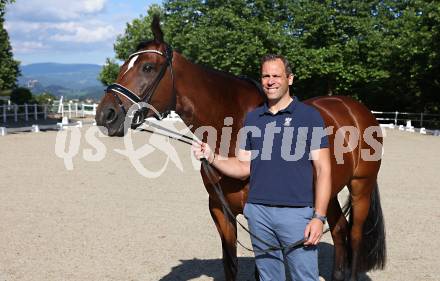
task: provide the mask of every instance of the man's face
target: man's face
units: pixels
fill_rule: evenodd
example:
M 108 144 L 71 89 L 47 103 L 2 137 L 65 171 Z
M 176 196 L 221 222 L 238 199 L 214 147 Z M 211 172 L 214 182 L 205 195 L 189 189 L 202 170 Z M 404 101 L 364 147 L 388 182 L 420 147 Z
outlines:
M 293 81 L 293 74 L 287 75 L 285 71 L 285 67 L 283 61 L 280 59 L 273 60 L 267 61 L 262 65 L 261 71 L 262 73 L 261 80 L 263 88 L 268 100 L 273 101 L 279 100 L 285 96 L 285 95 L 289 95 L 289 85 L 291 85 Z

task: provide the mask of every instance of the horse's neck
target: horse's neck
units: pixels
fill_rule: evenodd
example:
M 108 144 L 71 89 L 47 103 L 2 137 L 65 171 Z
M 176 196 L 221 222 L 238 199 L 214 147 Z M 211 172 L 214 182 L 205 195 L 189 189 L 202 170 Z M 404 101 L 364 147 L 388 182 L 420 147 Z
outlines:
M 202 66 L 192 63 L 178 54 L 175 55 L 175 76 L 177 96 L 176 111 L 187 125 L 192 125 L 193 130 L 201 126 L 212 126 L 217 128 L 220 120 L 223 125 L 223 120 L 228 114 L 229 109 L 225 108 L 228 104 L 232 105 L 236 104 L 236 96 L 230 94 L 232 88 L 237 86 L 237 79 L 209 70 Z
M 200 136 L 201 132 L 195 131 L 202 126 L 206 126 L 209 130 L 214 128 L 217 136 L 216 141 L 218 145 L 222 146 L 223 141 L 229 140 L 229 145 L 225 143 L 225 150 L 217 150 L 224 154 L 232 155 L 235 150 L 236 140 L 239 129 L 243 126 L 243 123 L 246 112 L 250 111 L 263 101 L 262 97 L 255 86 L 250 83 L 227 74 L 211 70 L 199 65 L 190 62 L 178 54 L 174 56 L 175 58 L 175 85 L 177 94 L 176 103 L 176 111 L 193 133 L 195 132 L 198 137 L 206 141 L 210 136 Z

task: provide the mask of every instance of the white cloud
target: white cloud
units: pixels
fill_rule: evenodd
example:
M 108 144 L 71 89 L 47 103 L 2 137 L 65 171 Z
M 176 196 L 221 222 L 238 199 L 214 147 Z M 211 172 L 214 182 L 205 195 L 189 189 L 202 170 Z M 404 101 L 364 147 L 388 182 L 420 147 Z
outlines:
M 114 54 L 113 45 L 117 35 L 124 31 L 126 22 L 130 21 L 146 11 L 146 7 L 152 3 L 160 3 L 160 0 L 125 1 L 117 0 L 16 0 L 15 2 L 6 6 L 5 27 L 8 32 L 15 57 L 23 62 L 30 63 L 37 61 L 56 61 L 83 62 L 90 61 L 104 63 L 106 57 L 110 57 Z
M 58 24 L 55 28 L 61 31 L 51 36 L 50 39 L 56 41 L 67 42 L 88 43 L 92 43 L 105 41 L 110 40 L 116 36 L 115 31 L 113 27 L 102 23 L 96 23 L 91 26 L 87 23 L 78 23 L 72 22 L 66 23 Z
M 31 53 L 37 51 L 35 50 L 40 50 L 46 48 L 46 47 L 43 43 L 35 41 L 21 41 L 11 45 L 14 53 Z
M 42 48 L 51 49 L 60 42 L 67 43 L 83 43 L 87 44 L 96 43 L 107 41 L 113 41 L 116 36 L 116 29 L 103 18 L 99 21 L 99 16 L 106 12 L 105 6 L 109 0 L 60 0 L 20 0 L 15 3 L 8 6 L 7 16 L 5 27 L 10 35 L 13 42 L 16 42 L 14 50 L 18 52 L 29 49 L 21 46 L 26 46 L 25 42 L 40 42 Z
M 75 1 L 67 0 L 26 0 L 26 3 L 19 3 L 20 0 L 15 4 L 9 5 L 7 13 L 11 19 L 25 19 L 28 21 L 61 21 L 78 19 L 84 16 L 101 12 L 104 10 L 107 0 L 73 0 Z
M 88 20 L 84 21 L 78 22 L 73 21 L 69 22 L 31 22 L 31 23 L 23 21 L 9 21 L 5 26 L 9 33 L 19 37 L 21 41 L 32 40 L 43 40 L 47 43 L 51 41 L 61 42 L 86 43 L 95 43 L 107 41 L 113 41 L 117 34 L 117 32 L 113 26 L 101 21 L 93 20 Z

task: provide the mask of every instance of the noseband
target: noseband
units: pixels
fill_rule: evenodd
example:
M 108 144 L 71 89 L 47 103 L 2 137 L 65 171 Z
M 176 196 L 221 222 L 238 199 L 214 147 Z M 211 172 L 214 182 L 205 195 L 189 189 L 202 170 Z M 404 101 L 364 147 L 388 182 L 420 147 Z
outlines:
M 174 84 L 174 78 L 172 66 L 173 52 L 172 48 L 166 44 L 165 53 L 158 50 L 150 49 L 152 50 L 144 50 L 136 52 L 130 55 L 128 59 L 129 60 L 135 56 L 147 53 L 156 54 L 164 57 L 166 61 L 161 67 L 158 74 L 152 83 L 145 90 L 141 97 L 137 95 L 132 91 L 126 87 L 118 83 L 114 83 L 108 86 L 105 91 L 113 95 L 117 102 L 122 112 L 127 116 L 127 111 L 125 108 L 119 95 L 123 96 L 129 100 L 134 104 L 138 105 L 138 109 L 133 112 L 133 116 L 132 126 L 137 127 L 143 123 L 150 109 L 140 105 L 141 103 L 145 103 L 149 104 L 160 82 L 164 76 L 169 65 L 172 82 L 173 102 L 173 107 L 175 107 L 176 99 Z M 165 118 L 170 112 L 170 110 L 161 113 L 154 110 L 154 117 L 159 120 Z

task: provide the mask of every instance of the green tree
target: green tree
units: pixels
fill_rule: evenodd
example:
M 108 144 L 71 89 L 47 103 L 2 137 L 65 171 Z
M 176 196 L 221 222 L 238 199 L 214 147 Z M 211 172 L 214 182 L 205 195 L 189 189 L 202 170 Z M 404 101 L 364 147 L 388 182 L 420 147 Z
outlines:
M 349 95 L 361 100 L 360 91 L 365 85 L 388 77 L 388 72 L 382 69 L 382 58 L 387 52 L 387 42 L 381 35 L 381 31 L 376 28 L 376 18 L 374 14 L 375 5 L 378 1 L 295 1 L 289 8 L 289 13 L 296 16 L 289 27 L 291 33 L 296 35 L 291 37 L 296 44 L 286 51 L 289 57 L 296 63 L 299 82 L 297 86 L 304 96 L 327 95 L 338 94 Z
M 36 102 L 41 105 L 46 104 L 51 105 L 57 98 L 52 94 L 45 92 L 44 93 L 37 95 L 34 96 L 33 99 Z
M 28 88 L 20 87 L 13 90 L 10 97 L 11 103 L 20 105 L 25 104 L 29 104 L 34 102 L 34 100 L 33 96 L 31 92 Z
M 268 52 L 284 54 L 293 62 L 296 79 L 294 83 L 294 91 L 304 97 L 339 94 L 350 95 L 358 99 L 364 99 L 364 90 L 370 85 L 389 77 L 389 72 L 383 68 L 383 57 L 390 53 L 389 43 L 382 35 L 382 31 L 377 28 L 377 18 L 375 10 L 380 1 L 281 1 L 260 1 L 256 0 L 240 1 L 196 1 L 169 0 L 164 3 L 166 17 L 165 22 L 169 42 L 182 51 L 185 56 L 196 62 L 205 64 L 237 74 L 245 74 L 259 79 L 259 57 Z
M 286 46 L 285 30 L 283 26 L 287 20 L 286 12 L 288 1 L 241 1 L 237 0 L 227 1 L 209 1 L 195 0 L 191 1 L 169 0 L 164 2 L 165 15 L 166 39 L 185 56 L 195 62 L 207 65 L 239 75 L 247 75 L 259 79 L 259 60 L 261 56 L 269 52 L 282 53 Z
M 141 41 L 151 38 L 150 29 L 151 17 L 153 13 L 161 14 L 166 41 L 190 60 L 239 75 L 244 74 L 259 80 L 259 58 L 267 53 L 285 54 L 293 64 L 296 77 L 293 87 L 295 93 L 304 98 L 320 95 L 349 95 L 374 108 L 385 110 L 439 110 L 439 78 L 440 6 L 437 1 L 356 0 L 352 1 L 332 0 L 313 1 L 299 0 L 278 0 L 274 1 L 252 0 L 165 0 L 163 6 L 154 6 L 143 16 L 128 24 L 125 33 L 117 38 L 115 45 L 116 59 L 125 60 Z
M 382 22 L 385 30 L 384 35 L 390 38 L 393 49 L 388 57 L 384 66 L 390 74 L 390 78 L 384 83 L 383 88 L 391 93 L 391 98 L 401 110 L 412 111 L 421 111 L 440 112 L 440 46 L 438 42 L 440 42 L 440 5 L 438 1 L 384 1 L 382 9 L 383 13 Z
M 106 62 L 101 71 L 99 75 L 99 80 L 106 86 L 110 85 L 111 84 L 115 81 L 117 76 L 119 72 L 120 65 L 113 59 L 108 58 L 107 57 Z
M 16 0 L 0 0 L 0 90 L 11 89 L 16 87 L 16 80 L 20 73 L 19 70 L 19 62 L 13 59 L 12 49 L 9 41 L 9 37 L 7 32 L 4 28 L 4 18 L 6 5 L 15 1 Z

